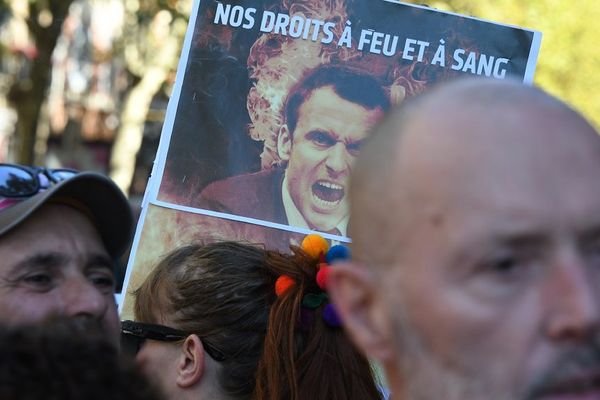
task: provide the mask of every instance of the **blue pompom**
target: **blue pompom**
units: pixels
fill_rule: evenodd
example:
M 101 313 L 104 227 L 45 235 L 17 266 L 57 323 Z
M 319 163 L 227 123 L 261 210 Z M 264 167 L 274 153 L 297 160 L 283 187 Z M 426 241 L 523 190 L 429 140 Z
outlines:
M 326 255 L 326 263 L 331 264 L 336 260 L 346 260 L 350 259 L 350 250 L 348 247 L 341 245 L 335 245 L 330 248 Z

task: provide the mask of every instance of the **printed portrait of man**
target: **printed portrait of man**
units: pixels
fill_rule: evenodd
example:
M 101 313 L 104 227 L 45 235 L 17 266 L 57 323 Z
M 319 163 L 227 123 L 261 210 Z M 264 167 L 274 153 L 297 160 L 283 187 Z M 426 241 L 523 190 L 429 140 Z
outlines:
M 283 122 L 277 136 L 277 152 L 281 162 L 277 166 L 254 173 L 235 176 L 212 183 L 201 192 L 193 206 L 282 224 L 345 236 L 348 224 L 347 179 L 361 145 L 373 126 L 390 106 L 390 101 L 386 92 L 375 78 L 357 69 L 335 64 L 328 64 L 318 66 L 306 72 L 289 91 L 283 109 Z

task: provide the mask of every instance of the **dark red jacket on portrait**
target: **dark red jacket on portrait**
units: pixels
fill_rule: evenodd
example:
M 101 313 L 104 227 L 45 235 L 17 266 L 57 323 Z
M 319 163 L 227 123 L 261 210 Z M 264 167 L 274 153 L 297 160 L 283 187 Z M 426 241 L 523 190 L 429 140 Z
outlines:
M 204 189 L 196 200 L 192 201 L 192 207 L 227 213 L 287 225 L 288 221 L 286 216 L 282 198 L 282 186 L 284 175 L 284 170 L 280 168 L 273 168 L 255 173 L 240 175 L 232 177 L 212 183 Z

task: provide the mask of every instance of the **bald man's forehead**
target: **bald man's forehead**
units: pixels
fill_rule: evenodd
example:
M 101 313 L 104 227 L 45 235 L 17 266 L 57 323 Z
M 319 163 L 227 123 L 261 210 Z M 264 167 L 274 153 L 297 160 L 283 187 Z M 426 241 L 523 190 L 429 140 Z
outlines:
M 486 79 L 464 79 L 440 85 L 411 100 L 396 110 L 395 126 L 401 127 L 401 134 L 405 135 L 409 130 L 409 123 L 414 119 L 423 119 L 444 124 L 449 117 L 467 115 L 491 120 L 497 118 L 510 110 L 522 111 L 529 113 L 535 110 L 541 110 L 552 113 L 570 113 L 578 118 L 582 118 L 562 102 L 537 88 L 525 85 L 518 81 L 509 80 L 505 81 Z
M 394 121 L 402 140 L 403 145 L 397 147 L 396 159 L 420 153 L 406 144 L 416 140 L 424 151 L 447 147 L 457 143 L 468 150 L 487 145 L 512 147 L 515 139 L 519 141 L 536 140 L 554 140 L 561 136 L 568 136 L 570 141 L 574 132 L 581 136 L 578 140 L 598 142 L 598 135 L 585 119 L 565 104 L 538 89 L 513 82 L 492 81 L 475 79 L 457 82 L 433 90 L 398 114 L 398 118 Z
M 580 178 L 580 174 L 588 170 L 597 171 L 600 158 L 600 138 L 586 121 L 566 108 L 544 107 L 518 108 L 503 104 L 496 109 L 481 113 L 472 113 L 467 109 L 439 111 L 436 118 L 425 118 L 422 113 L 406 124 L 406 133 L 399 147 L 393 175 L 399 184 L 396 189 L 414 197 L 410 203 L 423 204 L 428 196 L 433 198 L 454 192 L 502 189 L 519 191 L 530 185 L 538 185 L 541 191 L 543 186 Z M 557 176 L 548 176 L 551 170 L 556 170 Z M 495 185 L 489 185 L 490 180 L 494 181 Z
M 553 166 L 567 171 L 579 163 L 579 171 L 590 169 L 597 172 L 600 153 L 600 140 L 591 126 L 581 117 L 558 101 L 531 89 L 507 86 L 497 100 L 491 96 L 493 87 L 485 87 L 475 94 L 472 87 L 456 90 L 464 96 L 469 92 L 478 96 L 466 97 L 462 103 L 452 96 L 452 91 L 433 96 L 388 118 L 380 128 L 388 130 L 387 138 L 379 132 L 378 151 L 365 150 L 367 158 L 358 163 L 353 185 L 359 188 L 353 191 L 352 204 L 353 237 L 359 254 L 363 249 L 368 253 L 373 246 L 373 238 L 388 237 L 402 238 L 410 228 L 410 221 L 418 207 L 436 208 L 435 204 L 451 194 L 458 198 L 472 191 L 514 190 L 534 184 L 547 185 L 546 189 L 540 187 L 540 194 L 560 181 L 579 179 L 574 172 L 566 172 L 552 179 L 547 179 L 548 167 Z M 385 165 L 377 151 L 388 154 Z M 489 185 L 489 180 L 495 180 L 497 185 Z M 396 246 L 390 246 L 389 254 L 395 250 Z

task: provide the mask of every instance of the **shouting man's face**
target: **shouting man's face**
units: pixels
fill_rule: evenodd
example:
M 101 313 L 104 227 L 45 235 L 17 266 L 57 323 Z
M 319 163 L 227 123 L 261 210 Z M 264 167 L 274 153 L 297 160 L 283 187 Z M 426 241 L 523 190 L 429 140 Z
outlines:
M 354 161 L 363 140 L 372 127 L 384 113 L 380 108 L 370 109 L 344 99 L 335 93 L 331 85 L 314 90 L 299 109 L 297 125 L 294 132 L 289 132 L 286 125 L 281 129 L 279 140 L 279 151 L 281 159 L 288 162 L 286 170 L 287 188 L 295 205 L 311 229 L 329 231 L 337 227 L 348 214 L 347 199 L 347 179 Z

